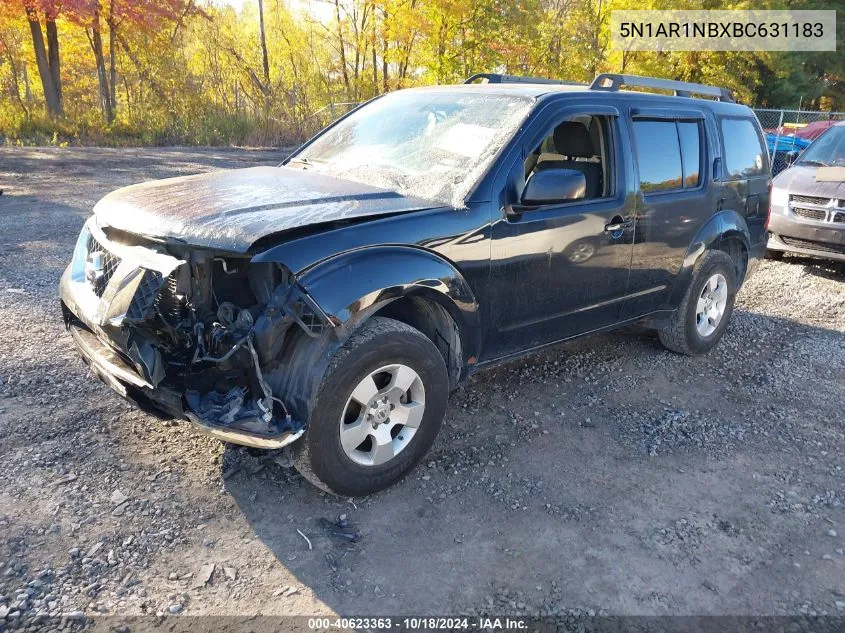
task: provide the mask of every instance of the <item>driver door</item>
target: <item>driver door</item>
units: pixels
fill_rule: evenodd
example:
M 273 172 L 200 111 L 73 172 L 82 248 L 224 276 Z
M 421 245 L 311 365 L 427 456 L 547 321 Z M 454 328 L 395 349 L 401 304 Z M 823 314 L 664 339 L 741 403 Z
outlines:
M 492 314 L 494 325 L 486 349 L 488 358 L 500 358 L 614 324 L 619 320 L 627 288 L 634 234 L 634 211 L 626 202 L 635 198 L 625 195 L 633 179 L 621 157 L 627 149 L 626 135 L 621 133 L 618 113 L 613 108 L 598 105 L 593 108 L 560 108 L 526 135 L 521 157 L 512 165 L 500 215 L 492 226 L 491 275 Z M 539 164 L 547 160 L 590 174 L 583 197 L 529 207 L 520 205 L 525 186 Z

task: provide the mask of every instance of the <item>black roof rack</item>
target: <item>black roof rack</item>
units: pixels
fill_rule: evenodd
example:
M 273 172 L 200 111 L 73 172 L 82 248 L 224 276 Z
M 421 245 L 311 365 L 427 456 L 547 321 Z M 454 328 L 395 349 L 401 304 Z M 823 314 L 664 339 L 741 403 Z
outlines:
M 551 79 L 492 73 L 476 73 L 471 76 L 462 83 L 467 84 L 475 83 L 478 79 L 486 79 L 488 83 L 521 83 L 544 84 L 577 85 L 586 85 L 575 82 Z
M 729 89 L 701 84 L 633 75 L 602 73 L 597 76 L 588 87 L 592 90 L 611 91 L 618 91 L 624 87 L 648 88 L 672 91 L 675 96 L 690 97 L 694 94 L 703 96 L 714 97 L 720 101 L 734 103 L 734 97 Z M 469 84 L 486 79 L 488 83 L 498 84 L 505 83 L 522 83 L 572 85 L 587 85 L 578 82 L 532 77 L 492 73 L 476 73 L 465 80 L 463 84 Z
M 715 97 L 720 101 L 735 103 L 732 92 L 725 88 L 693 83 L 632 75 L 602 73 L 595 78 L 588 88 L 592 90 L 617 91 L 626 86 L 668 90 L 673 91 L 674 96 L 689 97 L 693 94 Z

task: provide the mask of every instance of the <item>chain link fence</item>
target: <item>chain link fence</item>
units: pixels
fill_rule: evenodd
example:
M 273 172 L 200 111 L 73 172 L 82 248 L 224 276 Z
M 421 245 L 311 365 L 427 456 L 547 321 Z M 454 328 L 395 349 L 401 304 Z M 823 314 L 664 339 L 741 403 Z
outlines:
M 772 174 L 775 175 L 786 168 L 789 164 L 789 157 L 792 152 L 800 152 L 805 148 L 816 138 L 830 127 L 840 121 L 845 120 L 845 112 L 831 112 L 781 109 L 753 109 L 764 130 L 772 164 Z

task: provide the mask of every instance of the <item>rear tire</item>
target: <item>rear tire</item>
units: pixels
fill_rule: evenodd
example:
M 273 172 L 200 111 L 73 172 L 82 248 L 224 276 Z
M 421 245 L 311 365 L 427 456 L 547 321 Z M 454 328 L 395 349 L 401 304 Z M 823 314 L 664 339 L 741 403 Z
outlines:
M 668 350 L 687 355 L 696 355 L 708 352 L 717 344 L 723 335 L 732 314 L 736 291 L 736 266 L 731 257 L 722 251 L 712 250 L 705 253 L 695 267 L 691 282 L 681 303 L 667 325 L 657 333 L 661 342 Z
M 304 477 L 321 489 L 345 496 L 369 495 L 388 487 L 405 475 L 429 450 L 442 424 L 449 392 L 447 371 L 443 358 L 432 342 L 421 332 L 401 322 L 381 317 L 374 317 L 365 323 L 334 355 L 324 375 L 304 437 L 294 448 L 294 465 Z

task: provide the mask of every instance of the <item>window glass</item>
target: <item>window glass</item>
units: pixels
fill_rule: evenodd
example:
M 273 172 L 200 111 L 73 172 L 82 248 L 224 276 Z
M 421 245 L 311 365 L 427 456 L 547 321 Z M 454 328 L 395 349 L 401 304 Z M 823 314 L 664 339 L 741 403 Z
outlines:
M 493 95 L 460 91 L 450 92 L 409 90 L 394 92 L 373 100 L 319 135 L 311 144 L 294 156 L 289 164 L 330 176 L 370 185 L 409 196 L 437 201 L 457 207 L 464 207 L 464 200 L 495 159 L 499 151 L 515 134 L 533 106 L 535 100 L 514 94 Z
M 633 124 L 636 146 L 637 161 L 639 166 L 641 189 L 645 193 L 657 191 L 681 188 L 682 180 L 682 172 L 681 153 L 675 121 L 658 121 L 636 120 Z
M 677 123 L 680 141 L 683 164 L 684 184 L 684 188 L 692 188 L 697 186 L 700 181 L 700 125 L 696 122 L 684 122 L 682 121 Z
M 805 164 L 823 166 L 845 166 L 845 127 L 832 127 L 811 144 L 801 156 L 799 162 Z
M 725 164 L 729 178 L 743 178 L 764 173 L 764 150 L 754 124 L 749 119 L 721 119 L 721 128 L 725 154 Z
M 550 169 L 565 169 L 577 171 L 585 176 L 585 191 L 582 199 L 594 199 L 611 195 L 609 183 L 611 177 L 609 142 L 609 124 L 608 117 L 584 114 L 571 117 L 549 129 L 541 142 L 528 155 L 524 164 L 526 185 L 535 174 Z

